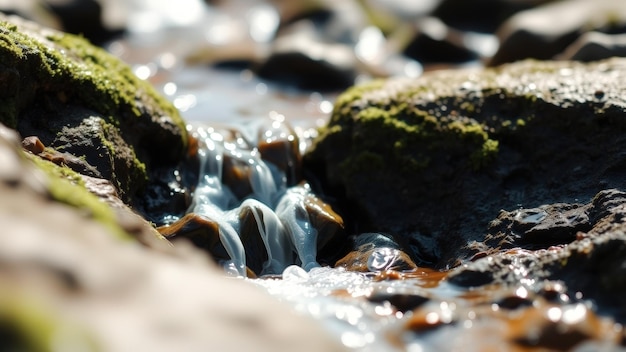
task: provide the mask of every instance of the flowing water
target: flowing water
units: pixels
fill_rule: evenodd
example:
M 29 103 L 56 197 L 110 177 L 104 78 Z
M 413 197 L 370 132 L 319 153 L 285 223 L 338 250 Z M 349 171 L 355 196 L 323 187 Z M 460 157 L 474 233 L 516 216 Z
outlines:
M 252 40 L 262 44 L 276 31 L 277 15 L 271 8 L 261 4 L 243 13 L 197 10 L 198 1 L 187 0 L 173 8 L 167 0 L 149 5 L 137 0 L 129 3 L 130 32 L 127 38 L 107 45 L 109 50 L 131 64 L 139 77 L 150 81 L 175 104 L 189 124 L 188 129 L 198 142 L 200 176 L 189 212 L 215 222 L 219 229 L 219 239 L 229 257 L 220 261 L 228 274 L 246 277 L 246 252 L 241 237 L 241 215 L 245 210 L 253 217 L 267 255 L 260 270 L 260 279 L 237 278 L 265 288 L 272 296 L 293 306 L 295 311 L 317 319 L 348 348 L 360 351 L 503 350 L 525 350 L 534 344 L 550 347 L 552 335 L 579 343 L 583 334 L 592 341 L 577 346 L 577 350 L 584 351 L 612 347 L 623 333 L 621 325 L 595 316 L 591 306 L 561 292 L 558 283 L 547 283 L 556 301 L 534 296 L 537 289 L 532 282 L 522 282 L 514 288 L 492 287 L 477 291 L 455 287 L 446 281 L 447 274 L 423 268 L 409 272 L 397 272 L 384 270 L 394 255 L 389 248 L 371 254 L 368 272 L 356 272 L 338 268 L 321 267 L 316 261 L 316 244 L 320 239 L 305 209 L 308 197 L 313 197 L 307 184 L 297 182 L 297 160 L 293 159 L 282 169 L 262 158 L 262 148 L 275 142 L 290 149 L 282 156 L 298 156 L 305 152 L 316 132 L 328 119 L 335 95 L 288 90 L 258 79 L 248 70 L 223 71 L 204 65 L 191 65 L 184 59 L 199 53 L 208 42 Z M 228 167 L 245 174 L 226 181 L 223 170 Z M 543 336 L 544 326 L 556 329 L 549 337 Z M 529 309 L 521 311 L 514 309 L 531 301 Z M 238 185 L 246 189 L 238 194 Z

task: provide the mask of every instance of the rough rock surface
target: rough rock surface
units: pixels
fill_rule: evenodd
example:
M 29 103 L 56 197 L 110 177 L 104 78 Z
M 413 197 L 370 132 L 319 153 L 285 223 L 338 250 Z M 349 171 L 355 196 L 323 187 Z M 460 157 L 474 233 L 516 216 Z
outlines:
M 389 232 L 418 265 L 449 266 L 469 254 L 458 250 L 471 240 L 482 240 L 491 220 L 497 217 L 500 209 L 531 208 L 554 203 L 576 203 L 592 197 L 603 188 L 625 188 L 623 172 L 626 159 L 623 132 L 626 127 L 624 89 L 621 82 L 626 72 L 626 59 L 614 59 L 590 64 L 526 61 L 491 69 L 434 72 L 413 80 L 378 81 L 353 88 L 338 98 L 329 124 L 323 129 L 311 152 L 305 156 L 305 166 L 320 179 L 320 191 L 340 196 L 336 204 L 351 232 Z M 554 208 L 554 214 L 571 210 Z
M 228 279 L 202 255 L 190 246 L 180 246 L 176 249 L 150 236 L 144 236 L 154 248 L 150 249 L 131 240 L 129 235 L 155 231 L 147 222 L 120 205 L 114 208 L 106 205 L 80 185 L 80 176 L 68 169 L 21 150 L 18 135 L 0 124 L 0 159 L 2 163 L 0 174 L 0 219 L 3 225 L 0 240 L 0 330 L 3 350 L 54 351 L 78 350 L 83 351 L 210 351 L 338 351 L 343 350 L 337 341 L 332 340 L 316 323 L 296 315 L 273 298 L 242 280 Z
M 626 210 L 626 193 L 615 189 L 600 191 L 587 205 L 571 205 L 571 209 L 585 209 L 587 230 L 581 230 L 575 233 L 573 238 L 563 238 L 559 241 L 554 241 L 554 246 L 536 250 L 529 250 L 518 247 L 486 256 L 455 269 L 449 276 L 449 282 L 466 287 L 478 287 L 490 284 L 495 284 L 515 286 L 527 279 L 532 279 L 530 289 L 539 287 L 543 280 L 557 280 L 565 284 L 565 293 L 571 298 L 592 300 L 600 313 L 613 315 L 620 322 L 626 321 L 626 302 L 624 294 L 626 290 L 626 241 L 624 217 Z M 550 222 L 547 217 L 536 226 L 550 227 Z M 561 228 L 557 226 L 553 231 L 558 233 Z
M 490 65 L 497 65 L 527 58 L 540 59 L 544 60 L 553 58 L 563 51 L 580 37 L 590 31 L 594 31 L 611 34 L 616 33 L 624 33 L 626 29 L 626 3 L 621 1 L 603 0 L 567 0 L 565 1 L 558 1 L 519 12 L 503 23 L 496 33 L 501 43 L 499 49 L 490 60 Z
M 150 192 L 163 193 L 167 183 L 161 175 L 173 173 L 174 168 L 185 156 L 187 141 L 185 124 L 172 104 L 163 99 L 149 84 L 136 78 L 127 65 L 79 37 L 44 28 L 14 16 L 1 16 L 0 24 L 0 122 L 18 131 L 23 137 L 36 136 L 46 146 L 60 152 L 68 153 L 84 161 L 83 165 L 92 170 L 86 175 L 107 179 L 114 185 L 125 202 L 146 213 L 152 212 L 154 206 L 146 201 Z
M 626 34 L 608 34 L 592 31 L 581 36 L 564 51 L 558 58 L 565 60 L 571 60 L 588 62 L 606 59 L 616 56 L 622 57 L 626 56 Z

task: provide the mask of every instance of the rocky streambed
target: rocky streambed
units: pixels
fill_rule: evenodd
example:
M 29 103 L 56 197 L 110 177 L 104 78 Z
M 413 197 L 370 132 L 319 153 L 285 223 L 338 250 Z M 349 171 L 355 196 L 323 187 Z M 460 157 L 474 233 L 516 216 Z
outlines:
M 278 4 L 279 18 L 264 2 L 251 12 L 271 21 L 251 32 L 258 46 L 264 47 L 273 34 L 260 28 L 277 30 L 270 56 L 227 48 L 220 52 L 191 50 L 190 62 L 251 68 L 231 76 L 202 76 L 206 69 L 181 67 L 174 55 L 160 52 L 152 62 L 130 66 L 86 40 L 15 17 L 2 16 L 0 24 L 0 132 L 2 245 L 0 251 L 0 336 L 5 350 L 295 350 L 327 351 L 352 350 L 426 351 L 435 350 L 620 350 L 626 347 L 624 202 L 624 80 L 626 59 L 582 61 L 522 60 L 507 42 L 525 34 L 514 34 L 533 13 L 538 18 L 552 11 L 592 11 L 588 1 L 568 1 L 539 7 L 493 7 L 502 16 L 520 12 L 502 24 L 500 52 L 492 53 L 490 67 L 458 67 L 419 74 L 423 65 L 475 60 L 488 52 L 478 46 L 459 45 L 458 36 L 477 39 L 476 34 L 450 31 L 446 38 L 435 34 L 443 24 L 427 17 L 414 29 L 415 39 L 403 49 L 381 45 L 397 34 L 389 7 L 370 20 L 378 27 L 364 27 L 350 57 L 329 55 L 325 60 L 312 59 L 316 52 L 344 53 L 339 28 L 357 30 L 356 7 L 301 8 Z M 199 83 L 205 77 L 218 80 L 221 94 L 235 78 L 246 82 L 255 94 L 237 93 L 239 98 L 258 99 L 254 105 L 214 111 L 215 119 L 194 119 L 208 111 L 197 108 L 223 98 Z M 601 15 L 612 14 L 613 22 L 596 21 L 593 29 L 608 33 L 619 32 L 620 7 L 610 1 L 593 7 Z M 271 80 L 305 89 L 344 91 L 273 98 Z M 458 29 L 468 25 L 452 15 L 449 1 L 412 15 L 432 13 Z M 561 55 L 551 46 L 528 55 L 542 60 L 558 55 L 583 60 L 573 45 Z M 298 26 L 282 31 L 267 24 L 292 25 L 311 15 L 321 32 Z M 582 31 L 562 28 L 561 52 Z M 348 89 L 362 73 L 385 77 L 402 73 L 403 77 L 368 80 Z M 130 43 L 113 42 L 108 51 L 129 56 Z M 607 54 L 578 43 L 595 60 Z M 276 104 L 267 114 L 254 111 L 268 103 Z M 136 44 L 138 58 L 153 49 Z M 334 34 L 333 45 L 315 36 Z M 244 118 L 232 121 L 233 110 Z M 161 38 L 169 46 L 177 41 Z

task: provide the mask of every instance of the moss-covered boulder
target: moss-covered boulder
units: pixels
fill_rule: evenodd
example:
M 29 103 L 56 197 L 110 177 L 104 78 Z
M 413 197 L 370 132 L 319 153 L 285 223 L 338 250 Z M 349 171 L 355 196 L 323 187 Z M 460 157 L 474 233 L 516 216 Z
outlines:
M 0 122 L 18 131 L 23 137 L 36 136 L 48 147 L 83 159 L 92 176 L 106 179 L 112 182 L 124 201 L 147 213 L 152 211 L 145 201 L 147 192 L 164 193 L 152 188 L 162 187 L 168 182 L 159 182 L 158 175 L 169 174 L 166 170 L 171 169 L 185 156 L 187 141 L 185 124 L 172 104 L 162 98 L 150 84 L 137 78 L 128 65 L 80 37 L 44 28 L 16 17 L 0 16 Z
M 490 221 L 496 217 L 501 209 L 531 208 L 545 204 L 563 202 L 575 203 L 580 199 L 588 199 L 604 188 L 625 188 L 626 149 L 626 86 L 622 83 L 626 70 L 626 59 L 614 59 L 591 64 L 527 61 L 495 68 L 432 72 L 414 80 L 398 79 L 374 82 L 352 88 L 338 98 L 331 118 L 305 159 L 305 167 L 318 179 L 321 190 L 338 198 L 338 206 L 347 223 L 355 233 L 376 231 L 390 233 L 419 263 L 443 267 L 463 256 L 462 249 L 468 241 L 483 239 Z

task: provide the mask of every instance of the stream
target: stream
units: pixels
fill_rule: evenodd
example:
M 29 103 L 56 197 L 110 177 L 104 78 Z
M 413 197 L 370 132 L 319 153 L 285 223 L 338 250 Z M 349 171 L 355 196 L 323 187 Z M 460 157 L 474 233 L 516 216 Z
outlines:
M 139 78 L 148 80 L 178 108 L 189 125 L 190 134 L 198 140 L 201 174 L 189 212 L 212 218 L 219 228 L 220 241 L 229 257 L 218 260 L 226 273 L 264 289 L 275 298 L 291 305 L 296 312 L 316 319 L 347 348 L 357 351 L 406 351 L 413 352 L 447 350 L 477 351 L 496 350 L 538 350 L 529 347 L 536 343 L 548 349 L 558 343 L 543 340 L 558 336 L 579 343 L 583 334 L 589 341 L 576 345 L 576 351 L 610 350 L 623 334 L 622 326 L 608 319 L 596 316 L 590 304 L 564 293 L 558 282 L 535 282 L 530 278 L 513 288 L 489 287 L 478 290 L 458 287 L 446 281 L 448 273 L 422 268 L 406 272 L 386 270 L 395 259 L 393 249 L 384 248 L 372 253 L 368 272 L 358 272 L 324 266 L 316 262 L 315 244 L 318 234 L 302 211 L 305 197 L 312 196 L 306 184 L 296 184 L 289 174 L 295 172 L 293 164 L 283 171 L 260 158 L 259 143 L 288 142 L 293 155 L 303 155 L 316 135 L 316 128 L 325 125 L 338 92 L 326 93 L 289 88 L 258 78 L 249 68 L 225 69 L 213 67 L 203 62 L 206 47 L 210 44 L 219 48 L 236 42 L 238 50 L 253 42 L 263 49 L 278 27 L 278 13 L 263 2 L 248 8 L 239 1 L 220 9 L 204 9 L 197 0 L 151 2 L 135 0 L 128 3 L 127 14 L 129 32 L 124 38 L 107 44 L 106 49 L 130 64 Z M 239 234 L 241 209 L 251 209 L 267 255 L 257 263 L 259 278 L 246 278 L 246 252 Z M 225 162 L 241 165 L 252 174 L 244 201 L 228 187 L 224 187 L 222 172 Z M 401 65 L 400 74 L 415 76 L 421 74 L 423 68 L 415 63 Z M 543 326 L 550 326 L 559 332 L 545 335 Z M 375 43 L 377 37 L 371 31 L 363 36 Z M 377 52 L 363 52 L 365 56 L 375 56 Z M 493 45 L 489 39 L 482 38 L 485 45 Z M 358 81 L 373 78 L 363 74 Z M 530 306 L 524 310 L 515 310 L 521 306 Z

